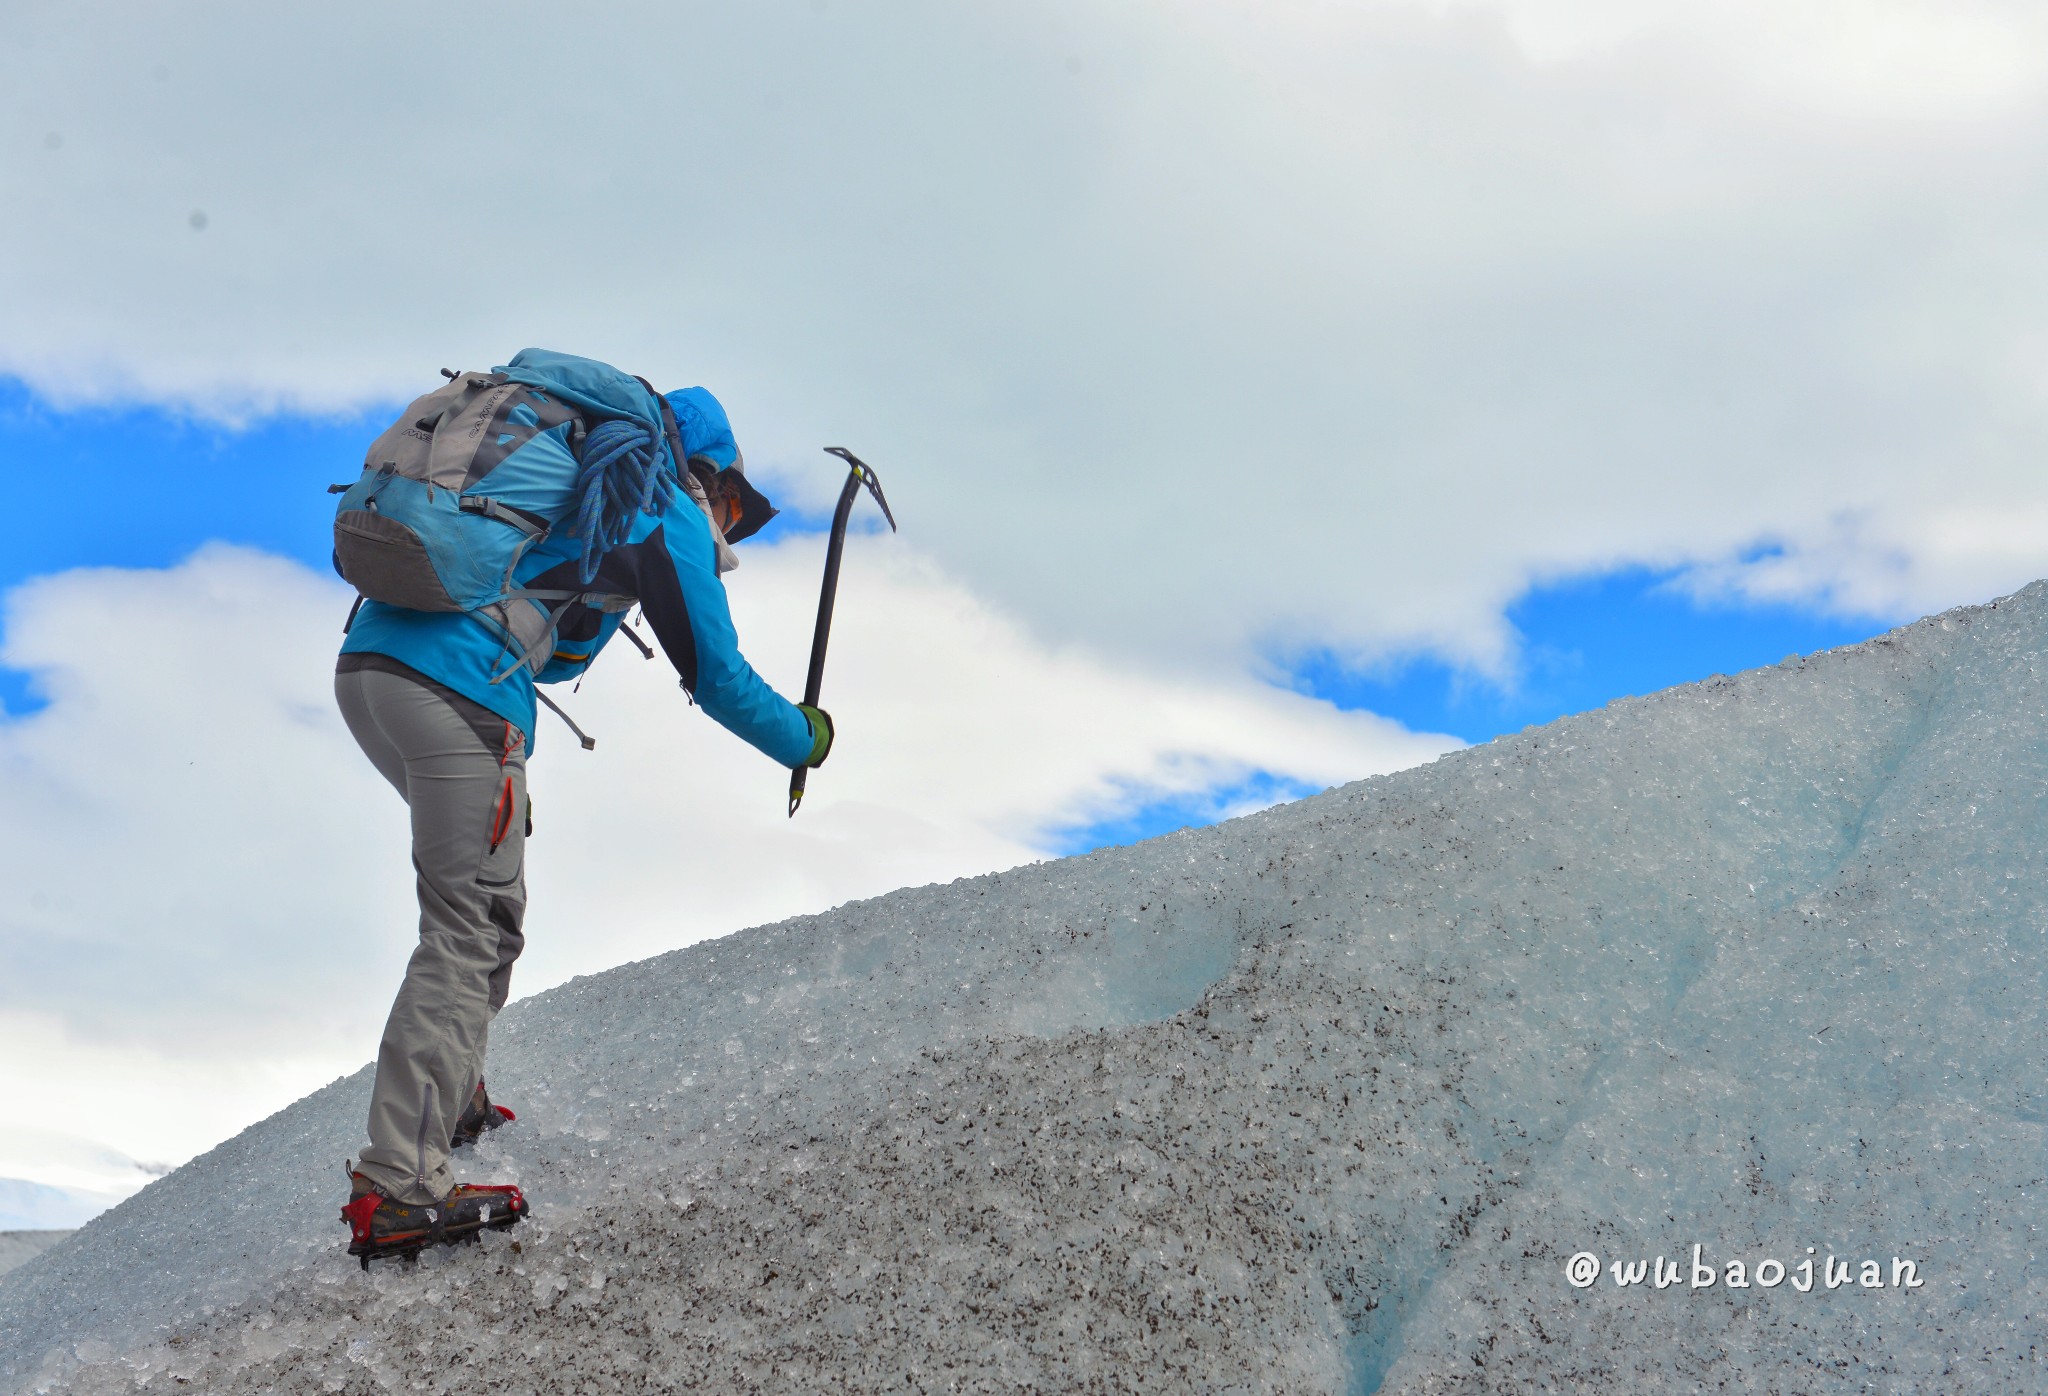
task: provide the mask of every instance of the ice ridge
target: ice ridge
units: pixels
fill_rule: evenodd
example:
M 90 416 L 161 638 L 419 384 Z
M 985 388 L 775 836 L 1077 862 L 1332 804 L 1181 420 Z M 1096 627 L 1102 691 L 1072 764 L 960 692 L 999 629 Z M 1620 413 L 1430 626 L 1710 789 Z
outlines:
M 338 1158 L 360 1127 L 365 1076 L 339 1081 L 182 1168 L 0 1281 L 0 1388 L 112 1393 L 168 1377 L 215 1391 L 1010 1390 L 1394 1393 L 1512 1390 L 2030 1391 L 2048 1388 L 2048 1266 L 2039 1237 L 2048 1112 L 2040 1062 L 2048 1039 L 2048 583 L 2001 601 L 1924 620 L 1865 644 L 1633 700 L 1210 829 L 842 907 L 583 979 L 509 1008 L 495 1029 L 491 1084 L 521 1117 L 478 1147 L 475 1174 L 517 1178 L 539 1200 L 535 1220 L 511 1235 L 363 1277 L 340 1254 Z

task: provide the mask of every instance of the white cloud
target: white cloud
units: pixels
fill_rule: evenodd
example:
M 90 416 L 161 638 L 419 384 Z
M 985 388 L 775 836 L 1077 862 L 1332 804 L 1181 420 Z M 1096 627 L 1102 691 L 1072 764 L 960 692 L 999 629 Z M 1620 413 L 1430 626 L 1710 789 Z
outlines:
M 27 1125 L 103 1141 L 137 1158 L 176 1161 L 368 1058 L 413 938 L 412 882 L 402 808 L 353 746 L 333 707 L 330 678 L 348 593 L 294 562 L 214 545 L 168 571 L 86 570 L 43 578 L 7 594 L 0 664 L 32 672 L 51 700 L 40 712 L 0 720 L 0 1059 L 37 1065 L 0 1074 L 0 1133 Z M 852 539 L 824 695 L 843 736 L 795 821 L 785 817 L 786 773 L 690 710 L 666 664 L 614 646 L 568 705 L 600 743 L 586 754 L 546 714 L 531 778 L 538 827 L 530 849 L 529 949 L 515 986 L 519 993 L 741 927 L 887 890 L 1014 865 L 1040 855 L 1050 830 L 1126 810 L 1134 799 L 1224 786 L 1256 771 L 1318 786 L 1412 764 L 1454 744 L 1225 674 L 1162 677 L 1039 643 L 891 538 Z M 821 550 L 814 536 L 749 550 L 730 587 L 750 658 L 788 690 L 803 674 Z
M 1544 62 L 1567 62 L 1660 43 L 1700 53 L 1707 62 L 1781 102 L 1862 119 L 1994 119 L 2038 100 L 2044 75 L 2044 15 L 2035 7 L 1998 0 L 1685 0 L 1646 4 L 1639 0 L 1507 0 L 1499 8 L 1524 51 Z
M 141 1163 L 104 1144 L 23 1125 L 16 1117 L 0 1129 L 0 1231 L 73 1228 L 139 1190 L 164 1170 Z M 6 1022 L 0 1021 L 0 1043 L 10 1036 Z M 27 1061 L 35 1058 L 20 1055 L 9 1060 Z M 0 1270 L 8 1259 L 19 1259 L 0 1255 Z
M 10 70 L 0 125 L 0 364 L 56 395 L 143 396 L 232 410 L 410 395 L 442 364 L 486 365 L 526 342 L 573 348 L 727 395 L 757 464 L 799 494 L 827 488 L 816 445 L 844 440 L 882 467 L 917 545 L 1035 631 L 1184 667 L 1327 643 L 1361 657 L 1416 643 L 1497 668 L 1509 654 L 1501 607 L 1534 578 L 1628 562 L 1727 568 L 1759 539 L 1781 543 L 1780 560 L 1738 584 L 1901 614 L 2009 588 L 2048 564 L 2048 483 L 2033 461 L 2044 428 L 2043 121 L 2048 59 L 2039 7 L 2001 0 L 1298 3 L 843 4 L 504 6 L 458 32 L 385 0 L 343 7 L 18 4 L 0 16 Z M 2001 519 L 1995 550 L 1971 530 Z
M 297 1034 L 274 1020 L 244 1018 L 231 985 L 223 992 L 135 1003 L 109 984 L 96 1005 L 104 1013 L 131 1018 L 127 1033 L 115 1040 L 96 1020 L 23 1005 L 14 994 L 0 1004 L 0 1059 L 10 1066 L 0 1077 L 0 1177 L 56 1190 L 89 1206 L 88 1215 L 137 1190 L 161 1169 L 192 1157 L 357 1065 L 374 1051 L 377 1018 L 357 985 L 324 983 L 309 995 L 303 955 L 287 943 L 246 967 L 250 978 L 270 976 L 295 998 L 304 1032 Z M 0 920 L 0 948 L 21 933 L 10 917 Z M 73 978 L 93 981 L 95 965 L 89 961 L 73 967 Z M 368 1022 L 368 1043 L 348 1039 Z M 123 952 L 149 955 L 148 947 L 119 947 Z

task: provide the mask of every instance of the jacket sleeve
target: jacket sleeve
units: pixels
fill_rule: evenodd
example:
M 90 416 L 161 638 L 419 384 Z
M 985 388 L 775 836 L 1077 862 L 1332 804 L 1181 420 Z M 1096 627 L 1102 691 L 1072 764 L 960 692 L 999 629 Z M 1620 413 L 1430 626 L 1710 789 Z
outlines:
M 801 765 L 814 746 L 808 718 L 760 677 L 742 655 L 716 563 L 709 521 L 680 491 L 651 533 L 638 542 L 615 550 L 611 556 L 629 565 L 645 619 L 698 705 L 717 722 L 783 766 Z

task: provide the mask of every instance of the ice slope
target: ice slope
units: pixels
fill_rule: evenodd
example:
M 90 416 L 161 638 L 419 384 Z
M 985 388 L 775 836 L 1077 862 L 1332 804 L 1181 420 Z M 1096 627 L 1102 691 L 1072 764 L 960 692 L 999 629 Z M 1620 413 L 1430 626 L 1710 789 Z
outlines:
M 1131 1391 L 1438 1392 L 1494 1390 L 2033 1391 L 2048 1389 L 2048 1255 L 2042 1245 L 2048 1019 L 2048 583 L 1998 603 L 1926 620 L 1864 645 L 1631 701 L 1222 826 L 836 909 L 577 981 L 502 1014 L 492 1049 L 491 1084 L 522 1116 L 479 1148 L 477 1174 L 517 1178 L 539 1201 L 536 1222 L 479 1246 L 362 1276 L 340 1255 L 340 1165 L 363 1112 L 363 1075 L 330 1086 L 161 1180 L 0 1284 L 0 1386 L 99 1393 L 184 1382 L 209 1391 Z M 1616 1286 L 1604 1267 L 1664 1258 L 1687 1267 L 1678 1284 Z M 1725 1264 L 1772 1259 L 1794 1274 L 1772 1287 L 1730 1288 Z M 1566 1278 L 1580 1251 L 1604 1268 L 1590 1289 Z M 1828 1256 L 1854 1261 L 1848 1285 L 1821 1282 Z M 1717 1282 L 1691 1287 L 1696 1243 Z

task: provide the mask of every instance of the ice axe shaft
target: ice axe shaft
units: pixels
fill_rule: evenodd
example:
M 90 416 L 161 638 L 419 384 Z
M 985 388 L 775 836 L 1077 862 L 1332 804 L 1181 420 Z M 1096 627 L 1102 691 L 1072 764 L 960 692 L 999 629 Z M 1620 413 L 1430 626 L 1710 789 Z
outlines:
M 807 706 L 817 707 L 819 699 L 846 533 L 852 507 L 863 485 L 873 496 L 893 532 L 897 527 L 874 471 L 845 447 L 828 447 L 827 452 L 845 460 L 851 470 L 837 502 L 830 531 L 821 592 L 803 701 Z M 793 818 L 805 792 L 808 767 L 798 766 L 791 773 L 788 814 Z

